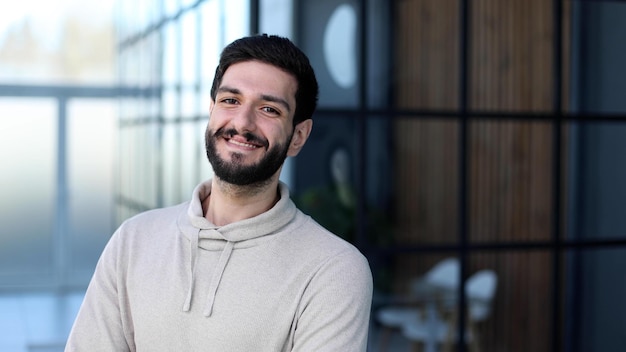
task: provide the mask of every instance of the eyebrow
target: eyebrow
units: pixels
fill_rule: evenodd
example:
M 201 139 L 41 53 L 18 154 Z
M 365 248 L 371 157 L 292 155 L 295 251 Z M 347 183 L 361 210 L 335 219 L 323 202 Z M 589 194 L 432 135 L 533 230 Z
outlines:
M 285 108 L 289 113 L 291 110 L 291 108 L 289 104 L 286 100 L 276 96 L 265 94 L 263 94 L 260 96 L 263 100 L 272 102 L 277 103 L 285 107 Z M 227 86 L 223 86 L 219 88 L 218 87 L 218 92 L 223 92 L 230 93 L 238 95 L 241 95 L 241 91 L 239 89 Z

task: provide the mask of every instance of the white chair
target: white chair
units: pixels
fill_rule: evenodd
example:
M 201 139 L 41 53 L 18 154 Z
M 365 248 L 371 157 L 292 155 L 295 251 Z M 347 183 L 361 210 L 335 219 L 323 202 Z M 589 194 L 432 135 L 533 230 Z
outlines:
M 467 320 L 467 325 L 468 331 L 465 337 L 465 341 L 470 344 L 470 348 L 475 351 L 479 351 L 478 337 L 476 336 L 475 327 L 476 323 L 484 321 L 488 318 L 491 312 L 492 301 L 495 295 L 497 284 L 497 277 L 494 271 L 486 269 L 477 272 L 468 278 L 465 288 L 468 309 Z M 452 314 L 449 319 L 443 319 L 439 317 L 435 319 L 415 319 L 408 321 L 403 325 L 402 330 L 404 336 L 415 343 L 424 343 L 426 347 L 425 351 L 435 351 L 439 346 L 444 345 L 450 348 L 453 341 L 458 341 L 456 329 L 457 318 L 458 314 Z
M 449 291 L 454 295 L 458 287 L 460 265 L 458 259 L 454 258 L 446 258 L 433 266 L 427 273 L 420 277 L 413 280 L 410 284 L 410 295 L 408 305 L 398 305 L 386 306 L 378 309 L 375 316 L 377 322 L 381 325 L 380 344 L 381 351 L 385 351 L 393 330 L 400 330 L 402 327 L 415 321 L 419 322 L 422 318 L 421 308 L 417 307 L 417 303 L 423 302 L 442 292 L 447 296 Z M 454 304 L 454 296 L 443 298 L 443 302 L 449 302 L 452 307 Z
M 421 300 L 434 298 L 432 296 L 437 296 L 438 301 L 446 307 L 453 307 L 456 303 L 456 297 L 459 284 L 460 270 L 460 264 L 458 258 L 446 258 L 435 265 L 422 277 L 415 280 L 411 283 L 411 292 L 413 296 Z

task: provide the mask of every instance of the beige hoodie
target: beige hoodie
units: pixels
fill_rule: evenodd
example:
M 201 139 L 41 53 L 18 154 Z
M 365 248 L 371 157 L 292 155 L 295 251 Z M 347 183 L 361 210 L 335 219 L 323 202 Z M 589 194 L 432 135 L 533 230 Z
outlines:
M 365 351 L 372 294 L 372 277 L 367 261 L 355 247 L 329 232 L 298 210 L 290 199 L 286 184 L 279 184 L 281 199 L 271 210 L 258 216 L 221 227 L 215 226 L 203 217 L 201 202 L 210 192 L 211 181 L 196 186 L 191 201 L 177 206 L 146 212 L 126 221 L 115 233 L 102 254 L 67 343 L 67 351 Z

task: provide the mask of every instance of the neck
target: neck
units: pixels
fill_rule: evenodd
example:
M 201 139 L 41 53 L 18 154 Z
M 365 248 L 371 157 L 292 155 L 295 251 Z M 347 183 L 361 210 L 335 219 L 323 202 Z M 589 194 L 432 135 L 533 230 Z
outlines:
M 214 224 L 218 226 L 222 226 L 259 215 L 271 209 L 278 201 L 280 197 L 278 189 L 278 179 L 273 179 L 260 185 L 240 186 L 228 183 L 216 177 L 212 179 L 211 193 L 203 202 L 203 208 L 205 217 Z

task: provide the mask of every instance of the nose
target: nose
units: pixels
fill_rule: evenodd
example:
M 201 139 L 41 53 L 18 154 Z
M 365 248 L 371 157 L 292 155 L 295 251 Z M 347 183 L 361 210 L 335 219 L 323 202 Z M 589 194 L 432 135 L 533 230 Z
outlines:
M 256 128 L 256 124 L 255 122 L 256 118 L 253 107 L 246 105 L 242 105 L 234 114 L 232 118 L 231 122 L 233 126 L 239 133 L 250 132 L 254 131 Z

